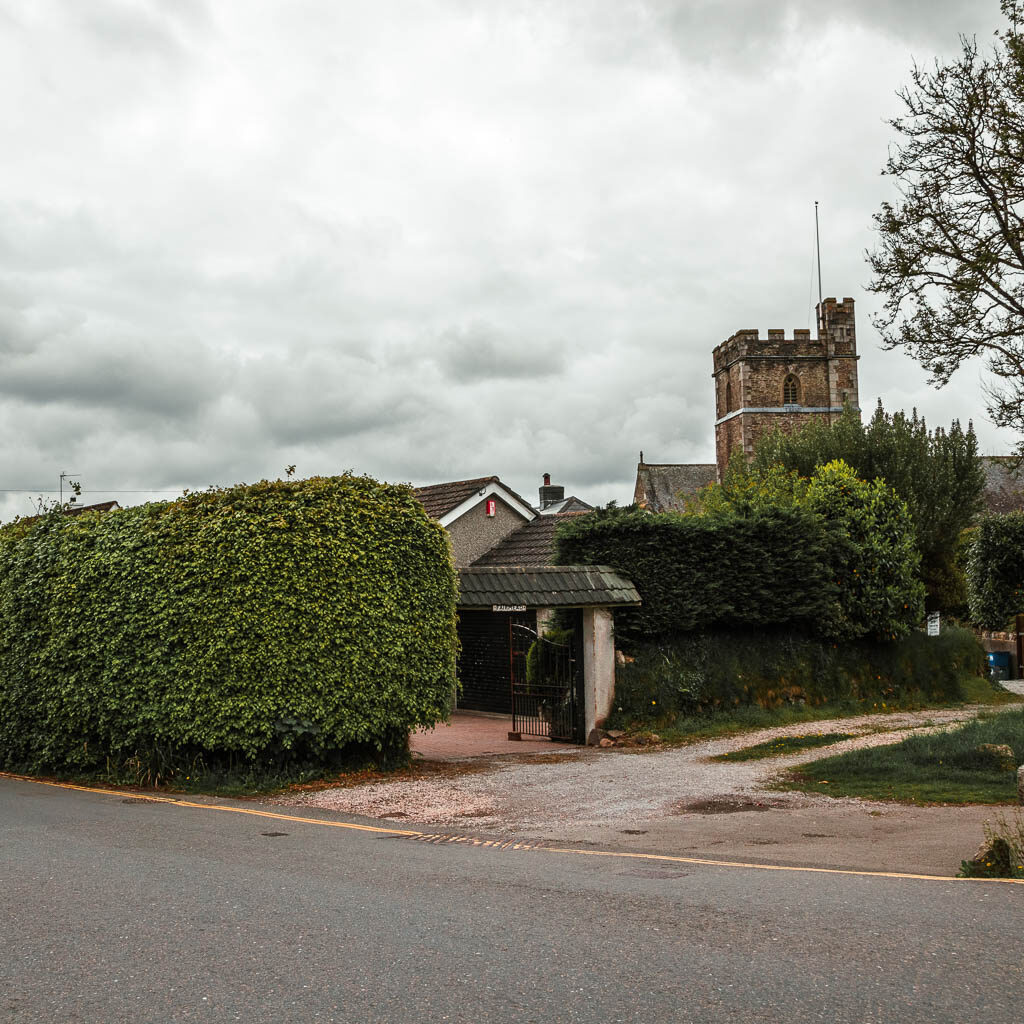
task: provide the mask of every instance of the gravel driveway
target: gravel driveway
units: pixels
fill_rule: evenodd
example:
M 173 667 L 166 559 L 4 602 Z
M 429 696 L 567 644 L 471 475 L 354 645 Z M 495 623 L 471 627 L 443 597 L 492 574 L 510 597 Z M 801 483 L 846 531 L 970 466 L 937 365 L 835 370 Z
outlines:
M 641 834 L 661 821 L 725 810 L 865 806 L 864 801 L 768 790 L 765 786 L 780 770 L 848 750 L 896 742 L 910 729 L 933 729 L 968 720 L 989 707 L 968 706 L 962 708 L 863 716 L 772 728 L 683 747 L 640 749 L 583 749 L 551 759 L 494 758 L 485 770 L 436 778 L 405 779 L 313 792 L 284 798 L 279 802 L 326 808 L 347 813 L 433 826 L 459 826 L 477 830 L 581 841 L 612 830 L 620 834 Z M 856 738 L 783 757 L 736 763 L 711 762 L 710 757 L 783 736 L 829 732 L 862 733 Z

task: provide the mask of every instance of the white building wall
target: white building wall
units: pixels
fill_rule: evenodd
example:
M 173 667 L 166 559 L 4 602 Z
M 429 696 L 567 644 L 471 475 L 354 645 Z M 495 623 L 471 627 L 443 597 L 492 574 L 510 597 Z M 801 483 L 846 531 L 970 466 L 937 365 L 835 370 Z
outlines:
M 584 608 L 583 614 L 584 692 L 585 727 L 584 732 L 587 742 L 591 742 L 592 733 L 603 726 L 611 710 L 614 698 L 615 666 L 613 623 L 613 614 L 609 608 Z

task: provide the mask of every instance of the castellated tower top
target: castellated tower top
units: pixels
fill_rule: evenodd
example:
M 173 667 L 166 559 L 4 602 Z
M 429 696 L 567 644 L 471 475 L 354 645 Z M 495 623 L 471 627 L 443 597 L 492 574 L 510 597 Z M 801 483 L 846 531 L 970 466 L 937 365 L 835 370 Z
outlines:
M 764 339 L 756 329 L 740 329 L 714 349 L 713 357 L 716 398 L 716 448 L 719 479 L 736 449 L 750 455 L 759 436 L 778 427 L 789 432 L 813 420 L 834 421 L 848 404 L 859 413 L 854 299 L 825 298 L 817 308 L 817 336 L 812 339 L 810 330 L 795 330 L 789 339 L 781 329 L 769 329 Z

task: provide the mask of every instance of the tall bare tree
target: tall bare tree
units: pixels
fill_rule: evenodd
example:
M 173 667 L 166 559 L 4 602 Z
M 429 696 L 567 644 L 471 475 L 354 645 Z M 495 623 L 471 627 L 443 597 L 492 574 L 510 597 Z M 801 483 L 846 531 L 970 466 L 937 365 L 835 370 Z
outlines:
M 997 33 L 994 46 L 982 50 L 973 37 L 961 36 L 961 54 L 955 62 L 913 67 L 912 84 L 900 91 L 904 113 L 890 122 L 897 135 L 883 173 L 895 179 L 900 195 L 895 203 L 884 203 L 875 217 L 879 244 L 867 256 L 875 276 L 869 288 L 887 297 L 876 323 L 887 348 L 905 348 L 930 374 L 930 383 L 943 387 L 965 360 L 980 355 L 991 373 L 986 385 L 989 415 L 997 425 L 1013 428 L 1024 437 L 1024 38 L 1018 28 L 1024 20 L 1024 0 L 1000 0 L 1008 24 Z

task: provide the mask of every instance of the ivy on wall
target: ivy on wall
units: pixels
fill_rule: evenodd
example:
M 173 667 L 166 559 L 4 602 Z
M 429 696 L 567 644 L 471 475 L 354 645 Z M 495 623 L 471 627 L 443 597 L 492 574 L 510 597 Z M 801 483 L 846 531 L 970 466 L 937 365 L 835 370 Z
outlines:
M 23 770 L 87 770 L 156 746 L 213 761 L 239 757 L 255 765 L 282 764 L 293 758 L 329 760 L 353 743 L 380 750 L 403 748 L 409 730 L 446 718 L 454 685 L 456 581 L 445 531 L 429 517 L 408 488 L 348 474 L 337 477 L 268 482 L 191 494 L 175 501 L 70 517 L 57 512 L 0 529 L 0 766 Z

